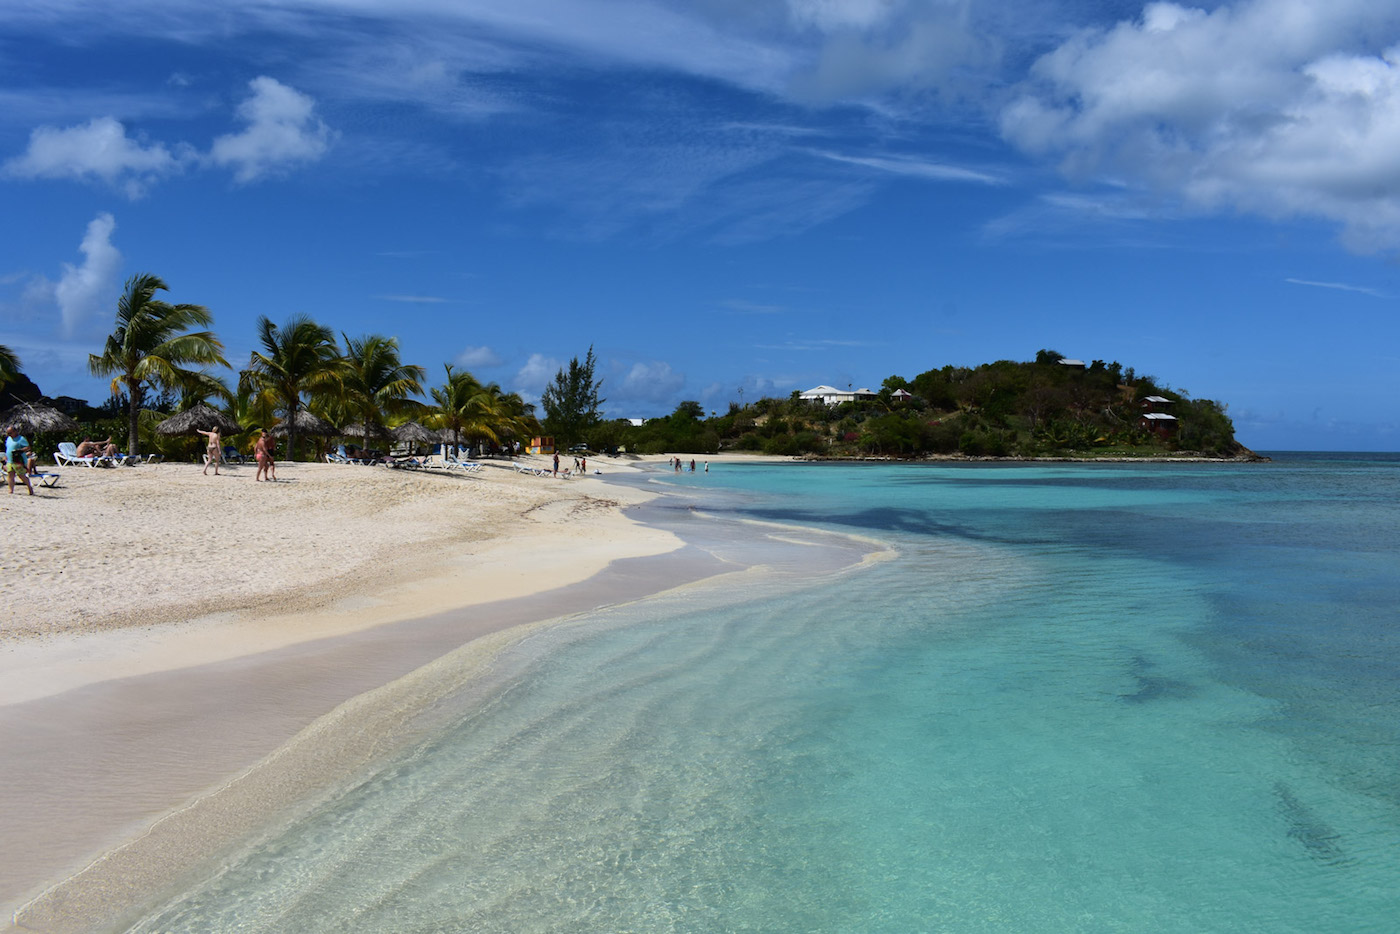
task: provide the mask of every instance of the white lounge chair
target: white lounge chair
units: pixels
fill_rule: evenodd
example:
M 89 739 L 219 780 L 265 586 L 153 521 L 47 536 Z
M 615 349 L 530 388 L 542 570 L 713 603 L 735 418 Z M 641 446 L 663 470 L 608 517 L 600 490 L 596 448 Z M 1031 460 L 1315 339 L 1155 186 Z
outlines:
M 472 472 L 480 471 L 482 467 L 481 463 L 461 460 L 451 455 L 444 455 L 444 462 L 448 468 Z
M 70 442 L 60 442 L 54 456 L 55 464 L 59 466 L 80 466 L 95 467 L 100 459 L 95 456 L 78 457 L 77 452 L 77 444 Z

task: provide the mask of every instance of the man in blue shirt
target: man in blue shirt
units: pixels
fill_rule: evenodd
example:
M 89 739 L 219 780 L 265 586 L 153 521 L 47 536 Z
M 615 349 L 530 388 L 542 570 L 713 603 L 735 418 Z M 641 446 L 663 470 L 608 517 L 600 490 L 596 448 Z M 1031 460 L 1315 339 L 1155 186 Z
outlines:
M 17 426 L 11 425 L 6 429 L 5 456 L 5 470 L 8 482 L 9 493 L 13 495 L 16 476 L 24 483 L 30 495 L 35 495 L 28 476 L 28 456 L 31 452 L 29 442 L 20 434 Z

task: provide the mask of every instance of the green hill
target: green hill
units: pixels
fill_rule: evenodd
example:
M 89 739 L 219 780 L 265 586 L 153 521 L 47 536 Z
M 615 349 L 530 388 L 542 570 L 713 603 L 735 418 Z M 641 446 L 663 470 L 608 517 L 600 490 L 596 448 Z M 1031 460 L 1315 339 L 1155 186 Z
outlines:
M 846 401 L 802 399 L 798 392 L 785 399 L 767 398 L 706 418 L 699 403 L 683 402 L 672 415 L 634 426 L 625 421 L 603 422 L 587 441 L 595 449 L 625 448 L 638 453 L 712 453 L 723 449 L 785 455 L 917 457 L 936 455 L 988 457 L 1138 457 L 1195 455 L 1222 458 L 1254 456 L 1237 442 L 1224 403 L 1195 398 L 1117 363 L 1069 361 L 1055 351 L 1043 350 L 1029 363 L 1004 360 L 973 367 L 944 366 L 907 379 L 892 375 L 873 396 Z

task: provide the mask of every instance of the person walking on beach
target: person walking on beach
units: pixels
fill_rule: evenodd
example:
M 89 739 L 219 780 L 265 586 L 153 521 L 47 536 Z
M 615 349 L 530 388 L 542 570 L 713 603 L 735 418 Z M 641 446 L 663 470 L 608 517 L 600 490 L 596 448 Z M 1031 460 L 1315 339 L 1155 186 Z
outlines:
M 557 452 L 553 456 L 553 473 L 555 477 L 558 477 L 559 469 L 559 456 Z
M 23 482 L 31 496 L 36 495 L 28 476 L 28 457 L 32 452 L 28 441 L 20 434 L 17 425 L 10 425 L 6 430 L 5 455 L 5 469 L 7 477 L 9 493 L 13 495 L 16 477 Z
M 275 443 L 269 432 L 265 430 L 261 435 L 255 445 L 255 459 L 257 463 L 257 471 L 255 475 L 255 482 L 264 479 L 275 481 L 275 465 L 273 454 Z
M 208 438 L 207 449 L 203 474 L 207 476 L 208 469 L 211 463 L 214 467 L 215 475 L 219 476 L 219 465 L 222 453 L 220 432 L 217 426 L 211 431 L 195 430 Z

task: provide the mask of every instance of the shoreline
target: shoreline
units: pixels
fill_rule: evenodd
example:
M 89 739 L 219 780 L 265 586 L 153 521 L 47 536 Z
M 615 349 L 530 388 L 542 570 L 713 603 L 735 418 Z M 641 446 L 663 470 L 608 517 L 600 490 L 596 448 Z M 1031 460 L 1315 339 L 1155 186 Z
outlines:
M 327 578 L 313 579 L 290 601 L 289 611 L 269 615 L 259 603 L 248 609 L 126 626 L 54 626 L 46 633 L 5 631 L 0 651 L 0 736 L 22 755 L 6 757 L 5 836 L 15 850 L 0 873 L 7 883 L 0 895 L 7 919 L 22 910 L 24 918 L 54 930 L 86 930 L 95 916 L 88 898 L 108 906 L 118 890 L 137 891 L 170 875 L 131 842 L 158 839 L 177 867 L 188 865 L 190 847 L 210 853 L 247 832 L 246 820 L 215 820 L 215 837 L 181 828 L 191 805 L 245 780 L 256 763 L 280 756 L 289 741 L 343 710 L 362 709 L 379 693 L 461 651 L 488 652 L 536 625 L 623 600 L 635 600 L 735 571 L 670 532 L 643 525 L 621 512 L 656 496 L 625 485 L 519 477 L 505 468 L 490 480 L 525 491 L 510 501 L 518 521 L 457 555 L 451 541 L 436 546 L 449 556 L 432 568 L 368 576 L 378 591 L 327 596 Z M 383 745 L 373 730 L 364 730 L 363 747 L 347 744 L 331 758 L 300 763 L 301 780 L 279 779 L 252 798 L 276 813 L 304 799 L 307 788 L 354 769 L 355 749 L 372 754 Z M 302 478 L 364 483 L 366 468 L 298 464 L 291 469 Z M 593 462 L 611 472 L 653 462 L 641 457 L 631 462 Z M 147 869 L 119 868 L 112 855 L 124 851 Z M 96 885 L 88 873 L 102 863 L 110 870 Z M 75 911 L 86 920 L 64 928 Z

